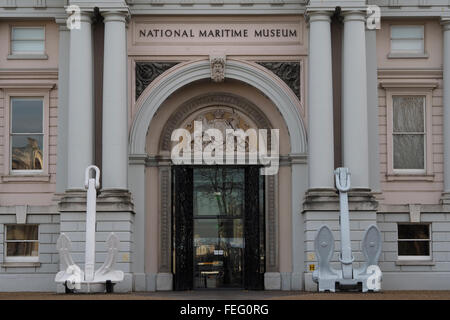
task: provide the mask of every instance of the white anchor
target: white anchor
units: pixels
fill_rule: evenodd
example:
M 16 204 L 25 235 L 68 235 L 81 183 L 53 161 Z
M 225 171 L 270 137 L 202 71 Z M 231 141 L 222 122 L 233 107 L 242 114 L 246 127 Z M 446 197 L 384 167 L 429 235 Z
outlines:
M 57 247 L 60 257 L 60 261 L 63 266 L 63 270 L 57 273 L 55 277 L 55 282 L 62 283 L 66 286 L 66 292 L 81 288 L 81 284 L 87 284 L 87 292 L 90 292 L 90 284 L 105 284 L 107 292 L 113 292 L 113 284 L 123 281 L 124 277 L 123 271 L 113 269 L 116 259 L 118 251 L 119 241 L 117 237 L 114 233 L 110 233 L 106 241 L 108 250 L 106 259 L 102 266 L 95 271 L 95 251 L 96 201 L 96 191 L 100 186 L 99 180 L 100 178 L 100 169 L 92 164 L 85 169 L 85 187 L 87 190 L 86 231 L 85 252 L 85 266 L 84 273 L 74 262 L 70 253 L 71 247 L 71 241 L 67 235 L 62 232 L 57 241 Z M 95 170 L 95 178 L 89 178 L 91 170 Z

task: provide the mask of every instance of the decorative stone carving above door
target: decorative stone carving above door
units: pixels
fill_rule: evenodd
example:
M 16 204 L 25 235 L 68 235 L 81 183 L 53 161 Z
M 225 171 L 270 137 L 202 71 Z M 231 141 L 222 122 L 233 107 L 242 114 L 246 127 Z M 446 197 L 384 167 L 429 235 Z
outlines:
M 135 73 L 136 80 L 135 95 L 136 101 L 148 85 L 160 75 L 178 63 L 172 62 L 136 62 Z
M 248 122 L 239 112 L 232 108 L 218 105 L 220 106 L 214 106 L 208 107 L 198 113 L 195 113 L 194 119 L 187 122 L 182 127 L 193 134 L 195 127 L 194 122 L 199 122 L 202 124 L 203 136 L 207 135 L 206 131 L 209 129 L 218 129 L 222 134 L 224 144 L 225 144 L 229 135 L 226 131 L 229 129 L 232 130 L 236 130 L 240 129 L 245 131 L 250 128 L 255 128 L 255 125 Z M 202 151 L 206 146 L 212 142 L 205 139 L 203 142 L 203 149 L 198 151 Z M 243 144 L 243 149 L 247 149 L 248 142 L 244 139 Z M 235 146 L 235 150 L 239 149 L 237 143 Z
M 295 93 L 299 100 L 301 100 L 300 89 L 301 66 L 299 62 L 257 62 L 261 65 L 268 69 L 275 74 L 288 85 L 291 90 Z
M 258 107 L 251 102 L 243 98 L 227 93 L 214 92 L 209 94 L 198 96 L 182 104 L 172 115 L 167 122 L 162 132 L 160 143 L 160 151 L 171 151 L 171 136 L 174 129 L 181 128 L 185 128 L 192 131 L 193 121 L 198 119 L 207 126 L 211 126 L 220 130 L 231 129 L 241 129 L 245 131 L 249 128 L 261 128 L 268 129 L 272 128 L 271 124 L 264 114 L 262 114 Z M 268 145 L 270 145 L 270 136 L 268 139 Z

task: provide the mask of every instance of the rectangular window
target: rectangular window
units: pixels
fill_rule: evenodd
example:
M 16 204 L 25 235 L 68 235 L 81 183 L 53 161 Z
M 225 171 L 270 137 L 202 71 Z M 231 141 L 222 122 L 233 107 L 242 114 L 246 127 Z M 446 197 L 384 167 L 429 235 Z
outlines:
M 424 25 L 392 25 L 391 28 L 391 53 L 418 54 L 424 54 Z
M 11 110 L 10 137 L 11 171 L 42 171 L 44 166 L 43 155 L 44 123 L 43 98 L 24 98 L 11 98 Z
M 393 170 L 412 170 L 425 171 L 425 156 L 426 138 L 425 117 L 426 111 L 425 106 L 426 96 L 393 96 L 392 123 L 393 133 L 392 131 L 393 161 Z
M 38 251 L 39 246 L 38 235 L 38 225 L 26 224 L 16 224 L 14 225 L 6 225 L 5 236 L 5 243 L 6 247 L 5 252 L 5 262 L 37 262 L 39 254 Z
M 417 223 L 415 224 L 398 224 L 398 256 L 399 260 L 431 260 L 431 245 L 430 228 L 430 224 L 423 224 Z
M 11 27 L 11 55 L 30 54 L 39 54 L 41 55 L 45 53 L 45 27 Z

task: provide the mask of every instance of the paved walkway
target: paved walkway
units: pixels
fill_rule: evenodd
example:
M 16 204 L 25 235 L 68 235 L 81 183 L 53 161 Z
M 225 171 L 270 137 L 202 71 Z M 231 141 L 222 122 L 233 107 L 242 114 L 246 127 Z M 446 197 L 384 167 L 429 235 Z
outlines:
M 164 292 L 149 292 L 121 294 L 116 293 L 112 294 L 67 294 L 45 293 L 0 293 L 0 300 L 450 300 L 450 291 L 386 291 L 378 293 L 347 293 L 343 292 L 333 293 L 322 293 L 279 291 L 261 291 L 227 290 L 222 291 L 212 290 L 206 290 L 204 291 Z

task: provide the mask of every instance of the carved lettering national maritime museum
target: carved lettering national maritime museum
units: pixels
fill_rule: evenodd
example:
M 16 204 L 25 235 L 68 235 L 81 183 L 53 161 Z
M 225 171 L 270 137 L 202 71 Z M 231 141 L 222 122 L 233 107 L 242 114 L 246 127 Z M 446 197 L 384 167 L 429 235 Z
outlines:
M 186 30 L 178 29 L 141 29 L 139 32 L 139 37 L 147 37 L 156 38 L 160 37 L 173 38 L 193 38 L 197 37 L 202 38 L 247 38 L 249 35 L 249 29 L 212 29 L 208 30 L 204 29 L 200 29 L 196 35 L 193 29 Z M 281 37 L 286 38 L 293 37 L 297 37 L 297 30 L 283 29 L 261 29 L 259 30 L 254 30 L 254 37 Z
M 371 0 L 284 0 L 222 1 L 72 0 L 66 1 L 0 0 L 0 291 L 79 292 L 131 292 L 184 291 L 206 289 L 317 291 L 450 290 L 450 7 L 446 0 L 401 1 Z

